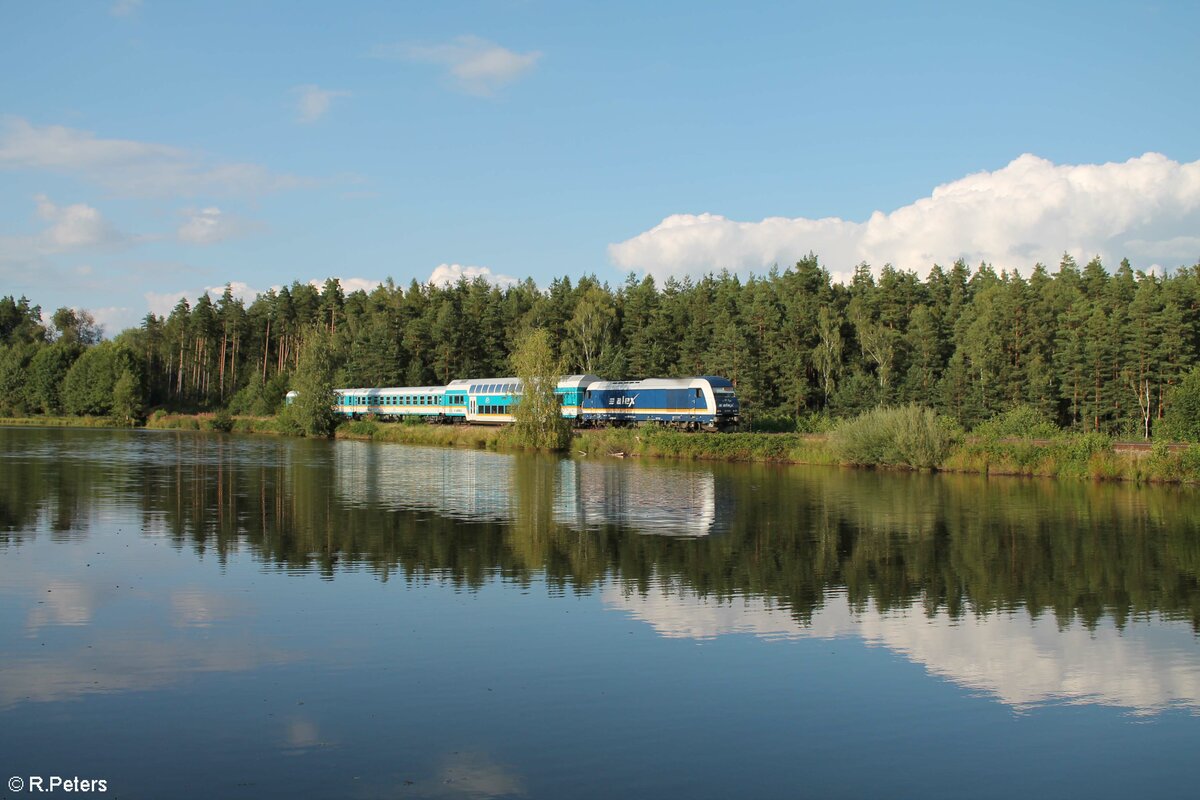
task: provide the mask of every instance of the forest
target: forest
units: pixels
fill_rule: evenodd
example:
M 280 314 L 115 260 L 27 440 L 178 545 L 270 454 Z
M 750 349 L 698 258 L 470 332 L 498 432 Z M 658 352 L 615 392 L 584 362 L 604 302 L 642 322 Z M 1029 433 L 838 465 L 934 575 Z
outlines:
M 1134 271 L 1126 260 L 1110 271 L 1098 258 L 1081 267 L 1067 255 L 1054 271 L 1038 263 L 1026 277 L 982 264 L 973 270 L 962 262 L 932 268 L 926 278 L 885 265 L 877 274 L 864 263 L 847 284 L 835 282 L 813 254 L 789 268 L 743 278 L 728 272 L 661 283 L 632 273 L 616 288 L 593 277 L 556 279 L 543 291 L 531 279 L 503 288 L 479 279 L 447 285 L 382 283 L 372 291 L 346 292 L 333 277 L 320 287 L 300 282 L 259 295 L 248 304 L 231 293 L 181 300 L 168 316 L 147 315 L 141 325 L 106 338 L 87 311 L 62 308 L 47 316 L 27 298 L 0 297 L 0 415 L 108 415 L 135 420 L 155 409 L 271 415 L 293 382 L 305 348 L 317 341 L 332 351 L 336 386 L 440 385 L 457 378 L 508 375 L 510 353 L 521 332 L 544 328 L 567 369 L 610 379 L 715 374 L 734 380 L 747 421 L 761 429 L 808 429 L 817 421 L 853 416 L 879 406 L 919 404 L 953 419 L 968 430 L 1016 406 L 1032 407 L 1064 429 L 1139 438 L 1155 434 L 1200 353 L 1200 264 L 1161 275 Z

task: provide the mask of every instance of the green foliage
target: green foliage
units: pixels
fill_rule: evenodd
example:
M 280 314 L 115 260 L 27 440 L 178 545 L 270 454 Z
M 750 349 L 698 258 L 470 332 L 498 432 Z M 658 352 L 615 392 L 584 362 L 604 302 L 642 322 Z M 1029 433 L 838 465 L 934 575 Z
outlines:
M 291 405 L 285 405 L 275 417 L 275 422 L 278 432 L 283 435 L 292 436 L 301 436 L 305 435 L 305 429 L 297 413 L 295 404 Z
M 839 424 L 830 436 L 830 444 L 835 454 L 844 464 L 902 466 L 918 469 L 936 469 L 946 458 L 954 444 L 955 433 L 946 422 L 930 409 L 910 405 L 897 408 L 876 409 Z
M 140 417 L 144 399 L 138 374 L 136 357 L 115 342 L 107 341 L 85 350 L 72 365 L 64 378 L 61 394 L 63 406 L 68 412 L 79 415 L 113 415 L 131 421 Z M 120 381 L 121 387 L 120 407 L 115 392 Z
M 142 420 L 144 407 L 143 395 L 140 382 L 130 369 L 125 368 L 113 386 L 112 403 L 112 416 L 123 423 L 131 425 Z
M 20 342 L 5 346 L 0 346 L 0 413 L 21 416 L 29 410 L 27 383 L 29 365 L 37 352 L 36 344 Z
M 562 415 L 555 389 L 563 373 L 562 359 L 554 356 L 549 332 L 542 327 L 527 332 L 518 340 L 510 360 L 512 368 L 521 382 L 522 392 L 513 413 L 514 420 L 512 432 L 514 442 L 521 446 L 542 449 L 565 450 L 571 439 L 570 423 Z
M 372 439 L 377 435 L 380 429 L 380 425 L 376 421 L 370 420 L 350 420 L 340 424 L 337 429 L 336 433 L 339 438 Z
M 974 433 L 979 436 L 991 439 L 1009 438 L 1050 439 L 1059 435 L 1063 432 L 1044 414 L 1034 406 L 1022 404 L 1008 410 L 1000 415 L 982 423 L 975 428 Z
M 56 414 L 62 411 L 61 389 L 70 368 L 82 350 L 79 346 L 60 342 L 40 349 L 31 359 L 28 369 L 26 390 L 31 410 L 46 414 Z
M 1177 269 L 1163 277 L 1135 272 L 1124 263 L 1112 274 L 1095 259 L 1083 269 L 1066 257 L 1055 272 L 1036 264 L 1028 278 L 981 265 L 974 272 L 963 262 L 931 269 L 925 279 L 897 269 L 862 264 L 849 284 L 836 283 L 811 253 L 790 267 L 747 279 L 724 272 L 681 281 L 635 276 L 612 288 L 591 276 L 555 279 L 545 292 L 528 280 L 502 289 L 479 279 L 438 286 L 386 282 L 373 290 L 346 292 L 334 278 L 317 287 L 297 281 L 245 304 L 229 291 L 182 301 L 165 317 L 151 315 L 116 340 L 132 360 L 113 372 L 111 388 L 127 366 L 142 386 L 145 406 L 192 412 L 228 407 L 236 415 L 266 416 L 276 411 L 315 330 L 326 337 L 337 385 L 415 385 L 505 374 L 520 331 L 546 329 L 552 354 L 608 379 L 717 374 L 736 380 L 745 419 L 764 431 L 812 430 L 804 416 L 822 413 L 839 420 L 883 405 L 909 401 L 930 407 L 971 429 L 1022 403 L 1040 410 L 1042 420 L 1071 431 L 1126 435 L 1197 438 L 1200 415 L 1183 382 L 1200 354 L 1200 323 L 1193 309 L 1200 292 L 1200 265 Z M 48 327 L 41 322 L 41 310 L 25 298 L 0 297 L 0 413 L 52 412 L 67 407 L 63 389 L 74 353 L 94 350 L 100 331 L 86 311 L 59 308 Z M 106 402 L 82 397 L 76 382 L 71 393 L 77 407 L 98 408 Z
M 10 295 L 0 298 L 0 345 L 29 344 L 45 341 L 47 333 L 41 321 L 41 306 L 33 305 L 23 296 L 19 300 Z
M 336 367 L 330 334 L 320 330 L 313 330 L 305 341 L 292 384 L 298 396 L 290 408 L 290 416 L 304 435 L 326 437 L 332 435 L 337 422 L 333 407 L 335 400 L 333 377 Z
M 230 400 L 228 408 L 234 415 L 267 416 L 275 414 L 282 404 L 287 390 L 287 375 L 277 374 L 264 383 L 260 374 L 255 372 L 246 384 Z
M 750 424 L 750 431 L 768 433 L 796 433 L 798 420 L 794 414 L 782 411 L 772 412 L 768 411 L 756 414 Z
M 777 433 L 805 433 L 809 434 L 826 433 L 833 429 L 836 423 L 829 415 L 819 412 L 797 415 L 785 411 L 763 412 L 755 418 L 750 427 L 750 432 Z
M 1171 393 L 1168 408 L 1156 432 L 1160 437 L 1177 441 L 1200 442 L 1200 368 L 1195 368 L 1184 377 Z
M 218 409 L 212 416 L 210 422 L 211 428 L 216 431 L 228 433 L 233 430 L 235 421 L 232 413 L 227 409 Z

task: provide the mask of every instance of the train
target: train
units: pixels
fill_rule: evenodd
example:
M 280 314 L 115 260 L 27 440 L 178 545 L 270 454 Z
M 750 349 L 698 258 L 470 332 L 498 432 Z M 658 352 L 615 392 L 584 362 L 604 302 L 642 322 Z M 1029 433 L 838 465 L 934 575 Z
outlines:
M 579 427 L 620 427 L 653 422 L 686 430 L 724 431 L 738 426 L 740 404 L 732 382 L 718 375 L 683 378 L 654 378 L 632 381 L 606 381 L 592 374 L 566 376 L 558 381 L 555 391 L 563 416 Z M 513 377 L 454 380 L 443 386 L 335 389 L 335 413 L 353 420 L 371 415 L 384 419 L 420 418 L 432 422 L 484 424 L 507 424 L 513 422 L 513 410 L 522 393 L 521 379 Z M 290 405 L 298 395 L 292 390 L 285 399 Z

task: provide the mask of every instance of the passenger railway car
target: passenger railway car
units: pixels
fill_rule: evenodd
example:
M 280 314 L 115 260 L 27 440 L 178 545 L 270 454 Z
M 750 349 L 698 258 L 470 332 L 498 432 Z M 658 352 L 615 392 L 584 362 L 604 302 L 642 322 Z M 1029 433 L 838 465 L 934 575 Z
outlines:
M 659 423 L 687 429 L 726 430 L 737 425 L 740 407 L 731 381 L 715 376 L 675 379 L 656 378 L 637 381 L 602 381 L 595 375 L 571 375 L 560 380 L 555 391 L 564 417 L 584 426 L 620 426 L 644 423 Z M 455 380 L 445 386 L 336 389 L 335 413 L 352 419 L 369 415 L 397 419 L 416 416 L 430 421 L 502 424 L 513 422 L 513 409 L 522 392 L 521 382 L 516 377 Z M 298 393 L 288 392 L 286 402 L 292 404 Z
M 624 425 L 653 422 L 691 429 L 720 430 L 732 427 L 738 423 L 739 405 L 731 381 L 714 375 L 695 378 L 671 379 L 648 379 L 637 381 L 597 381 L 586 386 L 580 417 L 585 425 Z
M 513 422 L 512 411 L 522 392 L 522 385 L 518 378 L 508 377 L 476 380 L 461 380 L 452 382 L 447 388 L 461 387 L 466 389 L 468 401 L 466 416 L 467 422 L 489 424 Z M 599 378 L 593 375 L 571 375 L 560 380 L 555 389 L 562 411 L 562 416 L 572 420 L 577 419 L 584 389 Z

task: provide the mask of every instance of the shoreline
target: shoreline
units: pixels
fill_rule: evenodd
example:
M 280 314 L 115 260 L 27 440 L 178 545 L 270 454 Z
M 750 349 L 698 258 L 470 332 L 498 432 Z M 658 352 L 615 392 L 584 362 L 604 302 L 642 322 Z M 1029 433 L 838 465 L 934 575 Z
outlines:
M 967 439 L 956 444 L 936 472 L 993 476 L 1080 479 L 1144 483 L 1200 484 L 1200 445 L 1154 443 L 1148 448 L 1098 440 L 1086 434 L 1066 434 L 1051 440 Z M 835 456 L 825 434 L 777 433 L 691 433 L 651 428 L 575 430 L 567 456 L 654 458 L 679 460 L 823 466 L 847 466 Z M 498 427 L 345 421 L 338 425 L 333 438 L 413 445 L 458 447 L 513 452 L 525 449 L 508 441 L 507 428 Z M 210 414 L 161 414 L 151 417 L 144 426 L 129 426 L 105 417 L 0 417 L 0 426 L 172 430 L 286 436 L 276 417 L 226 417 Z M 913 471 L 904 467 L 865 465 L 856 468 Z

